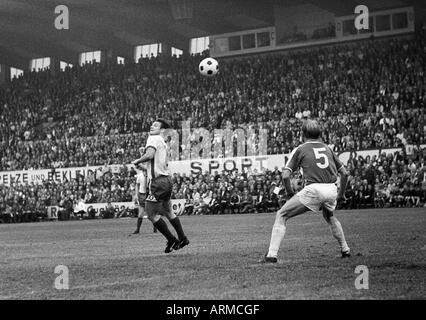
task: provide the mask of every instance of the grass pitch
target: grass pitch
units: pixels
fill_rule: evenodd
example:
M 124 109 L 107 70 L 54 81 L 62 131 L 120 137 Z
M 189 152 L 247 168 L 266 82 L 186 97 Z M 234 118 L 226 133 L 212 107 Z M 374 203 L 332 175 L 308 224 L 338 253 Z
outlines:
M 279 263 L 275 265 L 265 265 L 258 263 L 267 250 L 275 214 L 261 214 L 181 217 L 182 224 L 191 242 L 189 246 L 170 254 L 164 254 L 165 241 L 161 234 L 152 232 L 152 227 L 148 219 L 144 220 L 140 235 L 128 236 L 135 229 L 136 219 L 99 220 L 13 224 L 0 225 L 0 299 L 7 299 L 256 299 L 426 299 L 426 212 L 425 208 L 413 209 L 394 209 L 339 211 L 335 213 L 342 224 L 353 256 L 349 259 L 341 259 L 337 242 L 332 236 L 322 216 L 311 213 L 290 219 L 287 224 L 287 232 L 279 253 Z M 58 290 L 54 288 L 55 278 L 59 275 L 54 272 L 56 265 L 66 265 L 69 270 L 69 290 Z M 369 289 L 355 289 L 356 265 L 366 265 L 369 271 Z

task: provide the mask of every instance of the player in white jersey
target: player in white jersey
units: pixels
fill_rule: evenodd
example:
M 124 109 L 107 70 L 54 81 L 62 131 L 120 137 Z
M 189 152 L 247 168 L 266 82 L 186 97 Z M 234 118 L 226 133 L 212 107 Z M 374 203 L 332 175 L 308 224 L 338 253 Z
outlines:
M 137 227 L 133 234 L 139 234 L 145 213 L 145 203 L 147 192 L 147 167 L 140 163 L 138 168 L 135 168 L 139 171 L 136 175 L 136 185 L 134 199 L 136 204 L 138 208 L 138 212 Z M 145 148 L 141 147 L 139 150 L 141 157 L 145 152 Z M 157 231 L 154 225 L 154 231 L 152 232 L 156 233 Z
M 172 181 L 169 173 L 167 161 L 167 146 L 161 134 L 164 133 L 165 129 L 169 129 L 170 125 L 163 119 L 157 119 L 152 125 L 150 129 L 150 135 L 147 140 L 145 154 L 140 158 L 132 162 L 136 166 L 145 162 L 147 165 L 148 187 L 148 195 L 146 199 L 146 211 L 149 219 L 153 224 L 167 239 L 167 243 L 165 253 L 180 249 L 189 244 L 189 241 L 183 231 L 179 218 L 171 211 L 171 206 Z M 165 216 L 177 232 L 178 239 L 171 233 L 166 223 L 161 216 Z

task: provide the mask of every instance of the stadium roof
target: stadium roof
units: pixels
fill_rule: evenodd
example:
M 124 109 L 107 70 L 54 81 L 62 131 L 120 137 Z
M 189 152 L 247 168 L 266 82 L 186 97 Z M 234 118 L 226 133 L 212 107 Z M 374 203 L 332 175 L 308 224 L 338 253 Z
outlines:
M 133 47 L 142 44 L 165 42 L 177 48 L 187 49 L 190 38 L 274 25 L 273 5 L 282 5 L 291 6 L 303 3 L 310 3 L 339 15 L 350 14 L 358 3 L 367 5 L 372 10 L 385 7 L 403 6 L 412 0 L 287 0 L 126 0 L 1 0 L 0 5 L 0 62 L 26 69 L 30 59 L 44 57 L 57 57 L 66 62 L 76 63 L 79 52 L 99 50 L 111 48 L 120 56 L 132 58 Z M 54 11 L 57 5 L 67 5 L 70 16 L 70 30 L 55 30 L 54 21 L 57 16 Z

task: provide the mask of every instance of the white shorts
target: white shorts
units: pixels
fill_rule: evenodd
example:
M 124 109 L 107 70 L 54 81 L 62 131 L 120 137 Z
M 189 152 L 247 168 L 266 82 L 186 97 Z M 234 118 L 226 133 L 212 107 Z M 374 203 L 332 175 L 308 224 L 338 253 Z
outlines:
M 327 184 L 323 183 L 314 183 L 306 186 L 299 192 L 297 194 L 301 203 L 311 210 L 315 212 L 320 212 L 324 208 L 330 211 L 334 211 L 337 203 L 337 188 L 336 184 L 332 183 Z

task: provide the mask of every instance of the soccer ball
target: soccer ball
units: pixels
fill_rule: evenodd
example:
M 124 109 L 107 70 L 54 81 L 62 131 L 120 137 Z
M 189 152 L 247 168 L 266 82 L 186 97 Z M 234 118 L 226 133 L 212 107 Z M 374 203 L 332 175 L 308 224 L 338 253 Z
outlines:
M 204 76 L 213 76 L 217 74 L 219 69 L 219 66 L 217 60 L 214 59 L 209 57 L 202 60 L 199 65 L 199 69 L 200 73 Z

